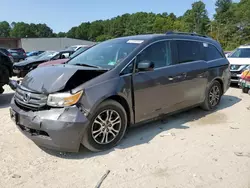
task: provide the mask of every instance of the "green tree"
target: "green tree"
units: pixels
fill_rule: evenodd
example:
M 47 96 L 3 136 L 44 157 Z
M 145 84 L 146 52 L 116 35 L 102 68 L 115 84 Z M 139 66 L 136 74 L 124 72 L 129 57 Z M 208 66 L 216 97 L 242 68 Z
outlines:
M 77 27 L 72 27 L 67 33 L 67 37 L 72 38 L 77 38 L 76 35 L 76 30 L 79 28 Z
M 64 32 L 60 32 L 55 36 L 60 37 L 66 37 L 67 35 L 68 34 Z
M 9 37 L 10 35 L 11 28 L 8 22 L 4 21 L 2 22 L 0 22 L 0 37 Z
M 36 24 L 35 27 L 35 33 L 37 37 L 51 37 L 53 33 L 53 30 L 45 24 Z
M 114 38 L 113 37 L 109 35 L 100 35 L 96 38 L 96 42 L 100 42 L 110 39 Z
M 78 26 L 75 32 L 75 37 L 79 39 L 89 40 L 87 39 L 89 39 L 89 28 L 91 24 L 88 22 L 84 22 L 86 23 L 82 23 L 79 27 Z
M 85 28 L 88 28 L 88 32 L 86 32 L 86 36 L 87 35 L 85 39 L 89 39 L 90 40 L 95 41 L 97 37 L 103 34 L 103 24 L 101 20 L 97 21 L 92 22 L 90 25 L 87 26 L 86 24 Z
M 198 1 L 192 4 L 192 9 L 186 11 L 183 17 L 183 21 L 185 22 L 185 30 L 189 32 L 195 32 L 201 34 L 206 34 L 208 30 L 208 26 L 210 21 L 208 15 L 205 4 L 201 1 Z
M 16 22 L 18 23 L 13 23 L 11 24 L 13 28 L 11 29 L 10 34 L 11 37 L 19 37 L 23 38 L 28 37 L 51 37 L 53 36 L 53 32 L 51 28 L 50 28 L 45 24 L 35 24 L 33 23 L 29 24 L 22 22 Z
M 36 37 L 35 33 L 32 29 L 29 24 L 22 22 L 19 22 L 15 23 L 15 24 L 13 28 L 10 32 L 10 36 L 13 37 L 18 37 L 22 38 L 29 37 Z
M 157 17 L 154 22 L 153 27 L 153 31 L 156 33 L 164 33 L 168 31 L 172 31 L 174 27 L 174 21 L 170 18 L 172 17 L 167 16 L 169 17 Z
M 232 0 L 217 0 L 215 4 L 216 8 L 216 13 L 214 16 L 214 20 L 212 24 L 213 31 L 211 31 L 211 32 L 215 39 L 219 40 L 222 45 L 224 49 L 229 49 L 233 48 L 237 46 L 241 43 L 240 40 L 242 39 L 238 38 L 239 34 L 239 30 L 238 26 L 241 25 L 237 22 L 239 22 L 238 16 L 236 16 L 236 6 L 232 2 Z

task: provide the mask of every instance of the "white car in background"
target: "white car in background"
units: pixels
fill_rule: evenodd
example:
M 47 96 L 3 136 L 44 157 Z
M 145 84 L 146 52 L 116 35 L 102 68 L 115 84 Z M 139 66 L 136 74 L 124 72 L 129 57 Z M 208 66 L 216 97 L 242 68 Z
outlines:
M 228 59 L 230 63 L 231 81 L 231 83 L 239 83 L 241 77 L 241 73 L 248 68 L 249 65 L 250 67 L 250 44 L 248 44 L 239 47 L 233 51 L 233 52 L 228 55 L 227 56 Z
M 67 50 L 71 51 L 69 50 L 76 51 L 82 47 L 85 47 L 89 45 L 75 45 L 71 46 L 65 49 Z

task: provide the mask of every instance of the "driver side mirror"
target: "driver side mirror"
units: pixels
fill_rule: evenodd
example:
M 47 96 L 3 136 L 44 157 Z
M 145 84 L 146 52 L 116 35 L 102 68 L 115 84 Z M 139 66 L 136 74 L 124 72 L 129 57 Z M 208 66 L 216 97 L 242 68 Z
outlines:
M 137 70 L 142 72 L 145 71 L 152 71 L 154 68 L 154 63 L 150 61 L 146 60 L 139 62 L 137 68 Z

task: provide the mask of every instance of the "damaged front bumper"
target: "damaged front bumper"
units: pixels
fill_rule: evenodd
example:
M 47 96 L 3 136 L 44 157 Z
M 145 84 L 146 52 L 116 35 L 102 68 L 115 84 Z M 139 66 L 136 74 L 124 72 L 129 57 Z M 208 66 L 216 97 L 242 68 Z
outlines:
M 20 131 L 29 138 L 35 143 L 40 146 L 60 151 L 75 152 L 79 151 L 79 148 L 82 140 L 83 134 L 89 122 L 88 120 L 77 107 L 73 106 L 68 108 L 54 108 L 49 110 L 37 111 L 25 111 L 18 107 L 15 102 L 13 98 L 11 102 L 10 114 L 12 119 L 16 124 Z

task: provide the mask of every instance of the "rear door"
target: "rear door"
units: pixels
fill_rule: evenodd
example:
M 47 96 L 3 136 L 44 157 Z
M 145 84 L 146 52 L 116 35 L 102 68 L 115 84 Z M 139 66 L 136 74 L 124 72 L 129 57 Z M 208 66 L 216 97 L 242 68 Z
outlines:
M 176 67 L 181 71 L 177 78 L 180 77 L 182 81 L 179 86 L 182 88 L 183 96 L 183 101 L 179 104 L 179 108 L 183 108 L 191 106 L 200 103 L 204 100 L 205 92 L 208 81 L 208 65 L 205 60 L 204 53 L 204 48 L 207 44 L 200 42 L 196 41 L 182 40 L 175 40 L 175 46 L 177 53 L 177 63 Z
M 188 67 L 183 64 L 176 64 L 178 55 L 174 52 L 176 52 L 175 43 L 173 45 L 173 41 L 161 41 L 155 43 L 148 47 L 139 54 L 136 58 L 136 65 L 140 62 L 145 60 L 153 62 L 155 64 L 155 68 L 151 71 L 143 72 L 138 72 L 136 71 L 133 75 L 134 103 L 135 115 L 135 121 L 138 122 L 156 117 L 160 115 L 169 113 L 180 109 L 186 106 L 187 100 L 186 96 L 190 95 L 189 85 L 190 83 L 186 78 L 188 71 Z M 191 86 L 194 87 L 195 83 Z M 188 93 L 185 92 L 188 90 Z

